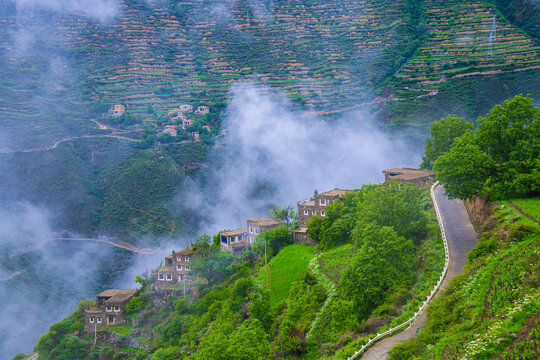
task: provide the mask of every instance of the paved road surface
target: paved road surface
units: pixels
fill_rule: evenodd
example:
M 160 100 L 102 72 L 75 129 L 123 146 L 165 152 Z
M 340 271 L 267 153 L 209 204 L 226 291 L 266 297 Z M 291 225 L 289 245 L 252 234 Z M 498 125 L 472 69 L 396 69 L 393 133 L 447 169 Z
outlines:
M 477 236 L 464 205 L 461 200 L 450 200 L 444 195 L 442 186 L 437 186 L 434 191 L 446 232 L 449 250 L 449 264 L 447 274 L 440 288 L 445 289 L 450 281 L 456 274 L 460 273 L 467 258 L 467 253 L 476 246 L 476 240 Z M 389 350 L 395 345 L 400 343 L 405 340 L 415 336 L 427 319 L 424 311 L 409 328 L 395 335 L 377 342 L 374 346 L 367 350 L 361 358 L 363 360 L 382 360 L 387 359 Z

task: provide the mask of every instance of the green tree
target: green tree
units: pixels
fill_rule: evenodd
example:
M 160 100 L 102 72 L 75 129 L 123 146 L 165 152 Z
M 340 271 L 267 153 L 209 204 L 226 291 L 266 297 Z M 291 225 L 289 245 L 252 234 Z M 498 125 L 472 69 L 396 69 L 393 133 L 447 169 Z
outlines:
M 390 290 L 409 280 L 413 265 L 414 247 L 411 241 L 399 236 L 391 227 L 385 226 L 381 227 L 375 224 L 371 224 L 360 231 L 355 232 L 355 240 L 360 246 L 358 254 L 345 271 L 342 282 L 342 286 L 346 299 L 352 299 L 360 319 L 364 319 L 378 306 L 383 303 Z
M 360 222 L 355 228 L 362 228 L 368 224 L 374 223 L 380 226 L 387 226 L 392 227 L 397 234 L 406 238 L 418 240 L 426 236 L 427 230 L 427 218 L 423 211 L 422 190 L 410 184 L 391 184 L 383 186 L 368 186 L 363 188 L 363 202 L 358 205 L 358 215 Z
M 206 279 L 209 285 L 215 284 L 228 275 L 230 269 L 229 268 L 235 258 L 228 252 L 221 251 L 220 246 L 213 243 L 212 239 L 208 234 L 203 234 L 196 239 L 193 246 L 197 254 L 192 261 L 190 265 L 190 268 L 194 275 L 202 277 Z
M 174 346 L 169 346 L 167 347 L 162 347 L 156 350 L 153 355 L 152 354 L 151 360 L 175 360 L 179 359 L 179 351 L 178 347 Z
M 269 256 L 274 256 L 284 247 L 292 243 L 292 233 L 287 227 L 283 226 L 279 226 L 275 228 L 261 233 L 255 238 L 254 244 L 254 251 L 261 255 L 264 254 L 264 248 L 266 243 L 267 252 Z
M 274 208 L 269 210 L 269 214 L 270 213 L 274 219 L 279 220 L 285 223 L 288 229 L 293 230 L 298 227 L 298 217 L 294 210 L 289 206 L 282 207 L 278 205 L 275 205 Z
M 250 360 L 269 359 L 273 357 L 273 353 L 268 340 L 268 336 L 265 331 L 261 322 L 255 319 L 249 319 L 241 325 L 233 333 L 230 338 L 229 345 L 227 352 L 228 356 L 227 359 L 234 360 Z
M 312 218 L 307 224 L 307 233 L 309 237 L 310 238 L 314 241 L 316 242 L 320 242 L 320 238 L 322 226 L 322 219 L 320 216 L 316 215 L 312 217 Z
M 426 139 L 425 148 L 425 153 L 422 159 L 421 168 L 431 170 L 433 167 L 433 163 L 443 154 L 449 151 L 452 144 L 456 138 L 466 133 L 472 133 L 473 128 L 473 124 L 460 117 L 451 115 L 445 118 L 441 118 L 438 122 L 432 122 L 430 126 L 430 132 L 431 138 Z
M 256 292 L 249 294 L 250 303 L 248 313 L 250 317 L 259 321 L 267 331 L 270 327 L 272 322 L 272 318 L 270 296 L 270 292 L 266 286 L 259 286 Z
M 434 167 L 437 174 L 437 179 L 444 184 L 445 192 L 452 198 L 468 199 L 476 195 L 485 195 L 484 188 L 486 182 L 489 178 L 494 165 L 492 159 L 486 154 L 476 145 L 472 134 L 466 134 L 456 140 L 450 151 L 442 156 L 435 162 Z
M 473 135 L 465 135 L 457 139 L 449 152 L 439 158 L 434 164 L 438 178 L 444 185 L 449 195 L 463 199 L 477 195 L 486 197 L 491 200 L 532 195 L 540 192 L 540 107 L 535 107 L 531 98 L 518 95 L 512 99 L 504 101 L 502 105 L 495 105 L 486 116 L 478 119 L 478 126 Z

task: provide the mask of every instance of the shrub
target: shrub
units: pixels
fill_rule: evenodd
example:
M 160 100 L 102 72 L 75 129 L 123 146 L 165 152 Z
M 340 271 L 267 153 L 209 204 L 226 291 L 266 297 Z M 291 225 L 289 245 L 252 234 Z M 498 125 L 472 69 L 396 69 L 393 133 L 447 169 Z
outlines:
M 472 250 L 469 253 L 468 257 L 469 261 L 473 260 L 492 253 L 497 249 L 498 245 L 497 241 L 493 239 L 489 239 L 489 240 L 480 241 L 476 247 Z
M 508 240 L 511 241 L 520 241 L 527 237 L 529 235 L 535 232 L 535 227 L 531 225 L 522 223 L 514 223 L 510 225 L 508 233 Z

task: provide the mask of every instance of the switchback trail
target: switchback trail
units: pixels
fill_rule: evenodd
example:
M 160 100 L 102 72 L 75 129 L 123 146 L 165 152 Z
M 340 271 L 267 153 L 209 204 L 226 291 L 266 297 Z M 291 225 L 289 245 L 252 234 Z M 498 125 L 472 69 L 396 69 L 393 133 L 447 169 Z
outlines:
M 444 290 L 451 279 L 462 271 L 468 252 L 476 246 L 477 236 L 464 205 L 462 201 L 457 199 L 451 200 L 444 194 L 444 190 L 442 186 L 436 186 L 434 190 L 436 200 L 439 208 L 447 238 L 449 251 L 449 261 L 447 274 L 441 285 L 440 290 Z M 393 346 L 398 344 L 407 339 L 414 337 L 426 321 L 426 315 L 424 310 L 418 317 L 414 323 L 407 329 L 388 338 L 382 340 L 378 342 L 365 352 L 361 359 L 366 360 L 383 360 L 388 358 L 388 353 Z

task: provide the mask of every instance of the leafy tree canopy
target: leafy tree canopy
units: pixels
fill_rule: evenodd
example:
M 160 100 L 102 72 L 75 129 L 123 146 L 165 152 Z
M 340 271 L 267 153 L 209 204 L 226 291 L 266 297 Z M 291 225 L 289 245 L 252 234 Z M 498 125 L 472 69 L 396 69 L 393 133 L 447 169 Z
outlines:
M 212 285 L 226 277 L 229 273 L 229 268 L 235 258 L 228 252 L 221 251 L 219 244 L 213 243 L 212 239 L 208 234 L 204 234 L 196 238 L 193 247 L 197 254 L 191 262 L 191 270 L 195 276 L 200 276 L 206 279 L 209 285 Z
M 425 153 L 422 159 L 421 168 L 431 170 L 433 166 L 434 161 L 438 159 L 443 154 L 447 152 L 456 138 L 466 133 L 472 133 L 473 128 L 473 124 L 460 117 L 451 115 L 445 118 L 441 118 L 438 122 L 431 123 L 430 130 L 431 138 L 426 139 L 425 148 Z
M 532 195 L 540 193 L 540 107 L 534 106 L 532 98 L 528 96 L 517 95 L 516 97 L 492 108 L 486 116 L 478 118 L 478 126 L 474 134 L 465 134 L 455 140 L 449 151 L 439 157 L 433 164 L 438 178 L 444 185 L 449 196 L 465 199 L 475 195 L 485 197 L 489 199 L 500 199 Z

